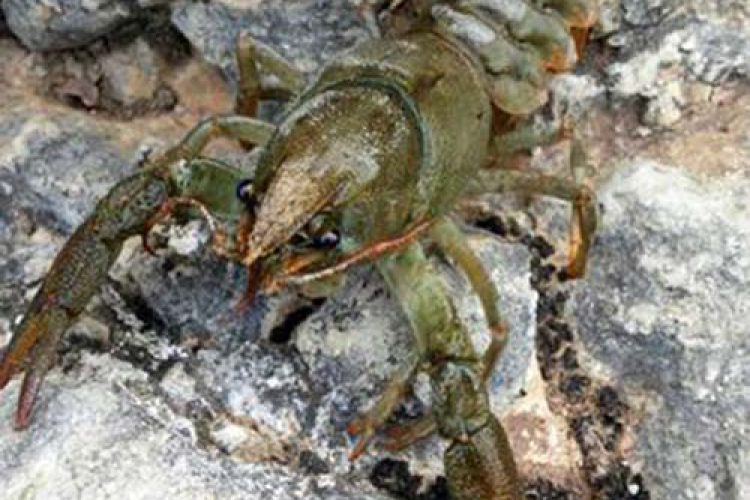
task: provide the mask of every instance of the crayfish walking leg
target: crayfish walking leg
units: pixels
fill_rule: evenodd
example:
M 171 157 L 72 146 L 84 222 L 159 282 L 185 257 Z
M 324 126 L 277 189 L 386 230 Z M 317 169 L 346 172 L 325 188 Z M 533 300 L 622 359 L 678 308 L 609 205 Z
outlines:
M 508 340 L 508 328 L 500 313 L 498 305 L 499 297 L 498 291 L 479 258 L 469 245 L 465 235 L 457 225 L 448 217 L 443 217 L 431 227 L 430 236 L 443 254 L 465 273 L 474 291 L 480 300 L 490 334 L 490 343 L 483 355 L 481 377 L 483 383 L 487 382 Z M 408 371 L 409 365 L 405 371 L 399 373 L 389 385 L 384 394 L 372 409 L 356 419 L 350 427 L 350 433 L 359 433 L 361 437 L 355 450 L 360 453 L 374 430 L 385 422 L 400 399 L 395 399 L 395 393 L 403 394 L 416 370 Z M 437 428 L 437 423 L 433 414 L 428 414 L 412 424 L 389 428 L 387 432 L 390 438 L 386 444 L 389 450 L 400 450 L 433 433 Z M 423 345 L 427 339 L 419 338 Z M 408 372 L 409 378 L 404 377 Z
M 483 378 L 485 367 L 482 359 L 474 350 L 467 331 L 458 318 L 455 308 L 440 277 L 427 260 L 420 245 L 415 243 L 402 253 L 384 258 L 379 266 L 393 292 L 400 302 L 418 339 L 424 341 L 424 359 L 428 362 L 433 398 L 433 418 L 439 434 L 451 442 L 444 456 L 445 471 L 452 497 L 459 499 L 492 500 L 516 500 L 520 497 L 517 473 L 512 453 L 506 435 L 490 408 Z
M 514 192 L 522 194 L 548 196 L 569 202 L 571 206 L 571 213 L 568 252 L 568 260 L 565 272 L 567 278 L 576 279 L 585 275 L 588 253 L 593 242 L 598 222 L 598 213 L 595 193 L 583 182 L 582 178 L 587 167 L 587 159 L 582 142 L 574 137 L 571 142 L 569 163 L 570 161 L 571 178 L 516 170 L 496 169 L 484 169 L 479 171 L 474 183 L 467 192 L 467 196 L 477 196 L 482 194 Z M 475 211 L 469 207 L 469 212 Z M 478 215 L 492 215 L 490 214 L 474 214 Z

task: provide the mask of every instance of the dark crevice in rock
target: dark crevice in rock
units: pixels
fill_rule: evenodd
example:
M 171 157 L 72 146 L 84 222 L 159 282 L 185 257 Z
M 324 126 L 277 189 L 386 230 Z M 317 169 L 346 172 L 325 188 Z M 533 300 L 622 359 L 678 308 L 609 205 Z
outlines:
M 621 52 L 618 47 L 613 47 L 608 41 L 608 37 L 602 37 L 596 38 L 590 37 L 583 52 L 582 60 L 577 64 L 578 71 L 595 76 L 599 82 L 606 81 L 607 75 L 606 71 L 609 66 L 620 59 Z
M 330 473 L 330 469 L 327 463 L 319 456 L 311 450 L 304 450 L 300 452 L 298 459 L 298 465 L 301 470 L 310 475 L 318 475 Z
M 605 500 L 649 500 L 651 497 L 649 491 L 643 486 L 643 479 L 641 475 L 632 471 L 631 467 L 623 463 L 616 463 L 609 467 L 605 474 L 598 477 L 592 482 L 592 486 L 598 493 L 598 498 Z
M 179 360 L 171 357 L 163 360 L 158 360 L 153 357 L 152 354 L 146 346 L 138 345 L 134 343 L 123 342 L 117 344 L 116 348 L 112 351 L 112 355 L 119 360 L 127 362 L 145 371 L 155 383 L 161 380 L 171 367 L 175 365 Z
M 77 368 L 81 361 L 81 356 L 84 351 L 100 353 L 107 351 L 108 345 L 100 339 L 93 338 L 85 335 L 77 335 L 73 331 L 64 336 L 57 348 L 58 363 L 62 371 L 67 374 L 71 372 Z
M 148 302 L 143 296 L 136 291 L 131 290 L 114 280 L 109 280 L 110 293 L 117 297 L 117 305 L 107 304 L 98 314 L 108 319 L 107 323 L 113 326 L 110 341 L 111 345 L 99 347 L 108 349 L 112 356 L 146 372 L 153 383 L 157 384 L 172 367 L 182 359 L 182 355 L 177 353 L 164 356 L 160 354 L 160 343 L 179 345 L 181 340 L 180 327 L 168 323 Z M 131 315 L 138 326 L 134 326 L 129 320 L 125 320 L 120 316 L 124 312 Z M 119 313 L 114 308 L 123 310 Z
M 501 218 L 492 216 L 493 217 L 484 217 L 473 222 L 474 226 L 492 233 L 504 238 L 509 236 L 509 229 Z
M 527 247 L 535 258 L 542 260 L 551 257 L 555 252 L 555 247 L 551 244 L 543 237 L 539 235 L 532 235 L 528 234 L 520 237 L 519 242 Z
M 532 254 L 530 283 L 539 295 L 537 306 L 537 357 L 550 400 L 564 402 L 563 406 L 551 404 L 551 410 L 565 417 L 583 456 L 584 475 L 595 498 L 610 500 L 649 500 L 650 494 L 642 483 L 642 478 L 626 464 L 619 449 L 629 423 L 629 408 L 615 388 L 587 374 L 578 359 L 578 335 L 575 328 L 565 318 L 565 305 L 570 294 L 564 289 L 566 277 L 562 271 L 558 273 L 554 265 L 547 261 L 554 253 L 554 248 L 545 237 L 532 231 L 525 231 L 516 241 L 525 245 Z M 552 489 L 548 497 L 534 493 L 530 498 L 570 498 Z M 512 226 L 514 222 L 498 221 L 493 225 L 502 228 Z M 507 231 L 499 234 L 507 239 Z
M 272 329 L 269 335 L 270 342 L 276 344 L 284 344 L 290 341 L 297 327 L 318 310 L 324 303 L 326 299 L 316 299 L 307 304 L 302 306 L 294 310 L 285 317 L 283 321 Z
M 370 475 L 370 480 L 374 486 L 386 491 L 398 499 L 411 500 L 446 500 L 450 498 L 445 478 L 441 476 L 435 482 L 425 489 L 423 485 L 423 478 L 418 475 L 412 475 L 409 470 L 408 462 L 388 458 L 380 461 L 374 466 Z
M 561 488 L 549 481 L 543 479 L 539 479 L 529 484 L 524 489 L 524 493 L 523 498 L 526 500 L 578 500 L 576 494 Z
M 167 328 L 167 324 L 157 311 L 156 311 L 141 294 L 127 292 L 122 286 L 117 286 L 116 282 L 112 282 L 116 286 L 118 293 L 125 303 L 127 307 L 144 325 L 145 329 L 151 329 L 155 331 L 163 331 Z
M 9 29 L 6 20 L 5 16 L 2 10 L 0 8 L 0 38 L 3 38 L 7 37 L 12 36 L 12 34 Z
M 39 91 L 74 108 L 88 111 L 94 110 L 115 118 L 126 119 L 171 111 L 178 102 L 178 97 L 165 81 L 164 69 L 178 67 L 189 59 L 192 53 L 189 42 L 170 22 L 170 11 L 166 6 L 147 10 L 134 20 L 121 26 L 105 36 L 81 48 L 40 55 L 46 74 Z
M 504 219 L 496 214 L 492 214 L 480 218 L 476 220 L 471 221 L 472 225 L 478 228 L 483 229 L 501 237 L 502 238 L 519 238 L 522 234 L 522 229 L 516 220 L 512 218 Z

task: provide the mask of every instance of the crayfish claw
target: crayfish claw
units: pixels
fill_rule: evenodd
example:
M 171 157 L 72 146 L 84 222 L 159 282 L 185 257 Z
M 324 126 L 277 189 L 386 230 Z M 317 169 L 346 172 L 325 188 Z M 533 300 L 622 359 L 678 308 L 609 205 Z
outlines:
M 0 364 L 0 390 L 4 387 L 22 366 L 26 364 L 26 372 L 20 391 L 14 427 L 19 430 L 28 426 L 37 395 L 47 372 L 54 362 L 58 341 L 71 322 L 65 310 L 40 294 L 33 302 L 29 314 L 8 346 L 4 349 Z
M 31 369 L 25 374 L 19 395 L 18 403 L 16 412 L 14 429 L 19 430 L 23 430 L 29 425 L 34 403 L 38 395 L 39 390 L 46 374 L 46 370 L 41 370 L 35 367 Z
M 25 361 L 30 351 L 37 343 L 46 330 L 49 322 L 49 315 L 44 312 L 41 306 L 43 300 L 39 294 L 31 304 L 29 313 L 20 326 L 18 332 L 12 336 L 10 343 L 4 349 L 0 358 L 0 389 L 4 388 Z
M 149 217 L 143 225 L 143 229 L 140 235 L 142 243 L 142 247 L 145 252 L 152 256 L 157 256 L 155 251 L 149 242 L 149 236 L 153 228 L 158 224 L 171 216 L 175 208 L 174 198 L 168 198 L 158 209 L 154 214 Z
M 21 369 L 25 368 L 26 374 L 21 386 L 14 427 L 22 429 L 28 426 L 37 395 L 47 373 L 54 363 L 58 344 L 64 333 L 76 320 L 92 297 L 106 279 L 109 269 L 116 259 L 125 240 L 140 233 L 148 219 L 157 212 L 167 198 L 167 187 L 164 180 L 148 171 L 122 180 L 98 204 L 94 212 L 71 236 L 52 264 L 44 281 L 11 339 L 0 362 L 0 389 Z
M 15 430 L 21 430 L 29 426 L 34 403 L 37 398 L 39 391 L 47 373 L 55 361 L 58 343 L 65 330 L 58 327 L 55 331 L 41 337 L 31 351 L 30 360 L 20 390 L 15 420 Z

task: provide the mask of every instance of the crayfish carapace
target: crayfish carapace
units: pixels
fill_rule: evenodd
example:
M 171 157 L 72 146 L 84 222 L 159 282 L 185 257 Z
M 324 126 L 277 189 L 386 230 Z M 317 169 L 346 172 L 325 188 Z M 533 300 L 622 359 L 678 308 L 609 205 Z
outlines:
M 566 272 L 572 277 L 582 275 L 596 219 L 592 192 L 575 180 L 500 168 L 508 156 L 551 138 L 535 135 L 522 119 L 546 102 L 548 75 L 571 68 L 596 16 L 594 2 L 584 0 L 514 1 L 469 0 L 449 1 L 406 0 L 371 4 L 367 14 L 381 22 L 386 37 L 361 44 L 328 63 L 311 85 L 275 52 L 245 36 L 239 39 L 238 60 L 241 76 L 235 115 L 209 118 L 195 127 L 182 142 L 148 163 L 142 170 L 113 187 L 61 250 L 1 359 L 0 388 L 19 370 L 26 369 L 16 416 L 17 428 L 27 427 L 40 384 L 53 363 L 58 342 L 102 284 L 127 238 L 146 234 L 155 223 L 177 209 L 210 220 L 216 252 L 248 267 L 251 296 L 258 288 L 270 291 L 286 285 L 306 286 L 333 276 L 360 262 L 375 264 L 411 322 L 417 353 L 395 377 L 375 406 L 351 423 L 349 431 L 360 438 L 351 455 L 356 458 L 396 406 L 417 371 L 426 370 L 432 383 L 433 405 L 429 416 L 402 431 L 389 445 L 397 449 L 435 431 L 451 443 L 445 453 L 445 471 L 453 497 L 463 499 L 516 499 L 521 495 L 513 455 L 502 427 L 490 410 L 485 383 L 507 340 L 507 329 L 497 308 L 497 292 L 477 256 L 473 253 L 452 213 L 459 201 L 486 192 L 520 191 L 563 198 L 572 204 L 570 259 Z M 453 299 L 425 255 L 425 237 L 465 273 L 481 301 L 493 338 L 485 354 L 477 354 L 457 314 Z M 254 176 L 200 154 L 207 143 L 220 135 L 263 149 Z M 255 118 L 259 100 L 292 98 L 278 127 Z M 571 161 L 575 172 L 585 159 L 574 138 Z

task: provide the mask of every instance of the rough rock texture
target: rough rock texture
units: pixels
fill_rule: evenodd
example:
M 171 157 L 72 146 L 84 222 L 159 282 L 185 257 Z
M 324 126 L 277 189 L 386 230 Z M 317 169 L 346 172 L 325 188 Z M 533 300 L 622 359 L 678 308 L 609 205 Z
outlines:
M 140 2 L 112 0 L 3 0 L 2 7 L 9 27 L 13 32 L 30 50 L 54 50 L 67 49 L 82 46 L 111 31 L 134 17 L 138 11 Z
M 615 98 L 637 97 L 645 102 L 641 118 L 644 125 L 668 129 L 679 120 L 688 104 L 710 100 L 711 89 L 728 81 L 746 77 L 750 74 L 750 12 L 745 1 L 624 0 L 603 2 L 604 22 L 601 30 L 606 36 L 606 45 L 617 54 L 617 61 L 605 69 L 609 88 Z
M 34 54 L 35 72 L 41 75 L 39 92 L 56 98 L 67 105 L 105 113 L 118 118 L 129 118 L 150 114 L 162 113 L 173 109 L 177 101 L 174 79 L 176 75 L 184 75 L 183 66 L 189 64 L 191 49 L 187 41 L 170 23 L 170 12 L 165 8 L 151 10 L 149 15 L 83 47 L 72 50 Z
M 502 310 L 512 328 L 511 343 L 491 382 L 492 404 L 507 429 L 530 498 L 579 499 L 596 492 L 601 499 L 739 499 L 750 497 L 748 425 L 750 410 L 747 338 L 750 229 L 747 224 L 750 156 L 749 19 L 745 1 L 605 0 L 601 40 L 592 43 L 579 73 L 554 81 L 553 112 L 572 111 L 592 153 L 592 178 L 602 205 L 602 222 L 585 281 L 560 283 L 556 273 L 566 248 L 569 206 L 546 199 L 530 204 L 534 219 L 513 211 L 478 225 L 505 238 L 479 233 L 471 238 L 500 288 Z M 342 289 L 325 302 L 309 302 L 289 293 L 263 298 L 242 314 L 234 309 L 246 283 L 244 270 L 206 255 L 206 229 L 199 222 L 159 230 L 152 236 L 160 256 L 145 256 L 137 239 L 130 241 L 101 291 L 63 343 L 59 367 L 51 372 L 30 430 L 17 434 L 10 426 L 19 380 L 0 395 L 0 489 L 6 498 L 446 498 L 439 439 L 431 438 L 398 455 L 385 452 L 377 439 L 363 459 L 350 465 L 346 422 L 371 403 L 411 348 L 405 321 L 378 274 L 365 266 L 351 273 Z M 230 111 L 236 73 L 233 48 L 237 33 L 247 30 L 312 74 L 321 62 L 369 35 L 351 2 L 340 0 L 174 2 L 156 21 L 113 31 L 134 12 L 163 2 L 4 2 L 6 20 L 25 44 L 40 49 L 70 47 L 104 35 L 107 39 L 40 59 L 0 33 L 0 153 L 0 345 L 7 339 L 59 247 L 107 188 L 134 169 L 148 152 L 176 142 L 201 116 Z M 435 258 L 479 347 L 488 341 L 482 314 L 463 277 Z M 394 418 L 404 423 L 428 411 L 429 397 L 422 378 Z M 552 172 L 568 151 L 564 145 L 536 152 L 533 163 Z M 252 166 L 234 147 L 220 143 L 210 153 Z M 171 105 L 154 107 L 162 88 L 170 88 Z M 506 206 L 526 212 L 523 200 Z M 70 107 L 49 100 L 55 94 Z
M 153 387 L 147 384 L 145 373 L 129 364 L 101 355 L 85 355 L 72 376 L 53 374 L 42 417 L 31 433 L 18 433 L 11 430 L 10 421 L 14 399 L 4 397 L 0 406 L 3 419 L 0 430 L 4 435 L 0 459 L 4 465 L 1 482 L 5 498 L 101 499 L 105 498 L 146 499 L 168 498 L 173 499 L 216 498 L 240 499 L 257 498 L 385 498 L 361 485 L 356 487 L 350 483 L 339 485 L 328 477 L 316 477 L 269 462 L 248 464 L 231 459 L 220 453 L 200 450 L 196 445 L 197 437 L 190 421 L 175 415 L 163 402 L 153 396 Z
M 337 52 L 367 38 L 368 34 L 364 21 L 357 15 L 351 0 L 320 0 L 312 2 L 282 2 L 278 1 L 248 2 L 222 1 L 207 3 L 182 0 L 176 3 L 172 12 L 172 21 L 208 61 L 220 67 L 233 82 L 236 78 L 235 46 L 238 34 L 248 33 L 280 51 L 304 72 L 311 73 Z
M 656 498 L 689 499 L 738 499 L 750 496 L 750 482 L 747 477 L 750 423 L 750 340 L 746 334 L 750 315 L 750 208 L 747 203 L 750 192 L 750 178 L 736 175 L 719 181 L 703 182 L 670 168 L 645 161 L 623 167 L 600 191 L 600 201 L 604 204 L 603 226 L 590 262 L 590 273 L 586 281 L 579 284 L 568 306 L 570 314 L 576 319 L 583 344 L 589 352 L 591 372 L 602 373 L 624 389 L 641 420 L 631 454 Z
M 123 50 L 111 53 L 102 60 L 104 83 L 110 97 L 122 106 L 131 108 L 154 99 L 162 84 L 160 72 L 160 62 L 158 54 L 153 50 L 145 40 L 138 39 Z

